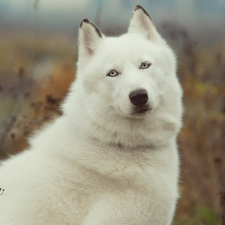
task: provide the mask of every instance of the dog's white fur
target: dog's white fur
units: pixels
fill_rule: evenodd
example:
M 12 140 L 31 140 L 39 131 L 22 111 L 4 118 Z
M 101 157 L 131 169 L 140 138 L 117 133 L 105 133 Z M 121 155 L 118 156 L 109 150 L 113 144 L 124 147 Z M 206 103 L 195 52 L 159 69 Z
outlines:
M 182 108 L 181 98 L 182 91 L 176 75 L 176 60 L 173 52 L 156 30 L 149 16 L 141 6 L 135 6 L 128 31 L 129 32 L 119 37 L 106 37 L 87 19 L 82 20 L 79 32 L 79 55 L 77 77 L 62 107 L 64 114 L 39 132 L 30 142 L 32 148 L 3 162 L 0 168 L 0 187 L 6 190 L 0 198 L 0 225 L 167 225 L 171 224 L 178 196 L 179 162 L 176 143 L 176 138 L 181 126 Z M 144 113 L 135 113 L 134 108 L 129 98 L 129 93 L 138 89 L 146 89 L 149 98 L 147 103 L 151 109 Z M 114 77 L 106 76 L 111 69 L 118 71 L 119 75 Z M 151 66 L 146 69 L 139 69 L 142 62 L 150 62 Z

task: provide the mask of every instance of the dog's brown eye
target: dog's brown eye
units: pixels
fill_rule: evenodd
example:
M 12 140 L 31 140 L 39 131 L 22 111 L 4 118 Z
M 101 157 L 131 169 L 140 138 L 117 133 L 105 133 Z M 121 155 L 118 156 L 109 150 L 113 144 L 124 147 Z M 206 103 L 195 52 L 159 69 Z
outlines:
M 143 62 L 139 68 L 140 69 L 147 69 L 151 64 L 152 63 Z
M 119 75 L 119 73 L 115 70 L 111 70 L 107 75 L 107 76 L 114 77 Z

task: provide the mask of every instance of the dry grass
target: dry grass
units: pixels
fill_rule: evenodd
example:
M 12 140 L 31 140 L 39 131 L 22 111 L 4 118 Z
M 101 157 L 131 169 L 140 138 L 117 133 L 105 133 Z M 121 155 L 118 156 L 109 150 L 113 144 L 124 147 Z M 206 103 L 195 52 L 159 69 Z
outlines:
M 164 29 L 170 37 L 172 43 L 179 43 L 178 52 L 180 56 L 178 69 L 178 73 L 184 90 L 184 104 L 185 108 L 184 125 L 179 138 L 179 142 L 181 157 L 181 165 L 182 169 L 180 187 L 181 195 L 174 224 L 179 225 L 217 225 L 222 223 L 222 216 L 225 211 L 225 157 L 225 59 L 222 50 L 225 46 L 221 44 L 209 47 L 197 47 L 184 30 L 165 24 Z M 75 42 L 63 37 L 41 36 L 37 39 L 30 35 L 18 36 L 12 37 L 3 36 L 0 42 L 1 51 L 0 58 L 0 157 L 5 158 L 9 154 L 14 154 L 23 150 L 27 145 L 27 138 L 39 127 L 54 116 L 62 114 L 58 105 L 66 95 L 69 85 L 74 78 L 76 55 Z

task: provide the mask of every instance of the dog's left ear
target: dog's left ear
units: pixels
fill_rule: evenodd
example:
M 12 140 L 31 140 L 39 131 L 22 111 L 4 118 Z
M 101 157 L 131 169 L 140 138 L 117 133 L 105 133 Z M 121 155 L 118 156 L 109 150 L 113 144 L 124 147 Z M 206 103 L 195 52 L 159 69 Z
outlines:
M 103 37 L 102 33 L 100 31 L 92 22 L 87 19 L 83 19 L 80 24 L 79 33 L 79 56 L 84 56 L 89 57 L 93 55 L 97 49 Z
M 160 42 L 165 42 L 157 31 L 154 25 L 150 16 L 142 6 L 138 5 L 136 5 L 133 10 L 131 18 L 130 23 L 128 30 L 128 33 L 137 33 L 142 35 L 148 39 L 153 41 Z

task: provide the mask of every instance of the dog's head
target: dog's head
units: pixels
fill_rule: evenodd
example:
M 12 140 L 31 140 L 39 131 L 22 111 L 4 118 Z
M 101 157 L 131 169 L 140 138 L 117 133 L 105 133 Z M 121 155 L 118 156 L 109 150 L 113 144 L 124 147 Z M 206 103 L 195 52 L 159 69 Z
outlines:
M 169 80 L 175 79 L 176 73 L 176 67 L 175 58 L 172 52 L 156 30 L 148 13 L 140 6 L 136 6 L 133 11 L 128 32 L 120 37 L 105 37 L 95 25 L 87 19 L 83 20 L 80 25 L 79 36 L 79 48 L 78 75 L 82 81 L 84 89 L 88 95 L 93 95 L 90 104 L 94 104 L 98 105 L 98 101 L 104 102 L 104 106 L 109 105 L 117 111 L 121 116 L 138 118 L 143 117 L 155 110 L 158 106 L 160 102 L 160 98 L 164 93 L 171 96 L 176 88 L 170 86 L 175 84 Z
M 158 119 L 164 119 L 172 115 L 180 120 L 181 114 L 181 98 L 182 92 L 176 76 L 176 59 L 171 49 L 157 31 L 150 16 L 141 6 L 137 5 L 133 10 L 132 15 L 127 33 L 119 37 L 106 37 L 101 32 L 94 24 L 87 19 L 81 21 L 79 32 L 79 56 L 77 66 L 77 81 L 74 86 L 74 91 L 80 90 L 78 94 L 82 100 L 77 107 L 85 106 L 85 111 L 92 120 L 99 124 L 102 120 L 106 125 L 116 118 L 116 121 L 126 121 L 130 120 L 135 121 L 145 120 L 150 117 L 153 129 L 153 123 L 158 123 L 159 127 Z

